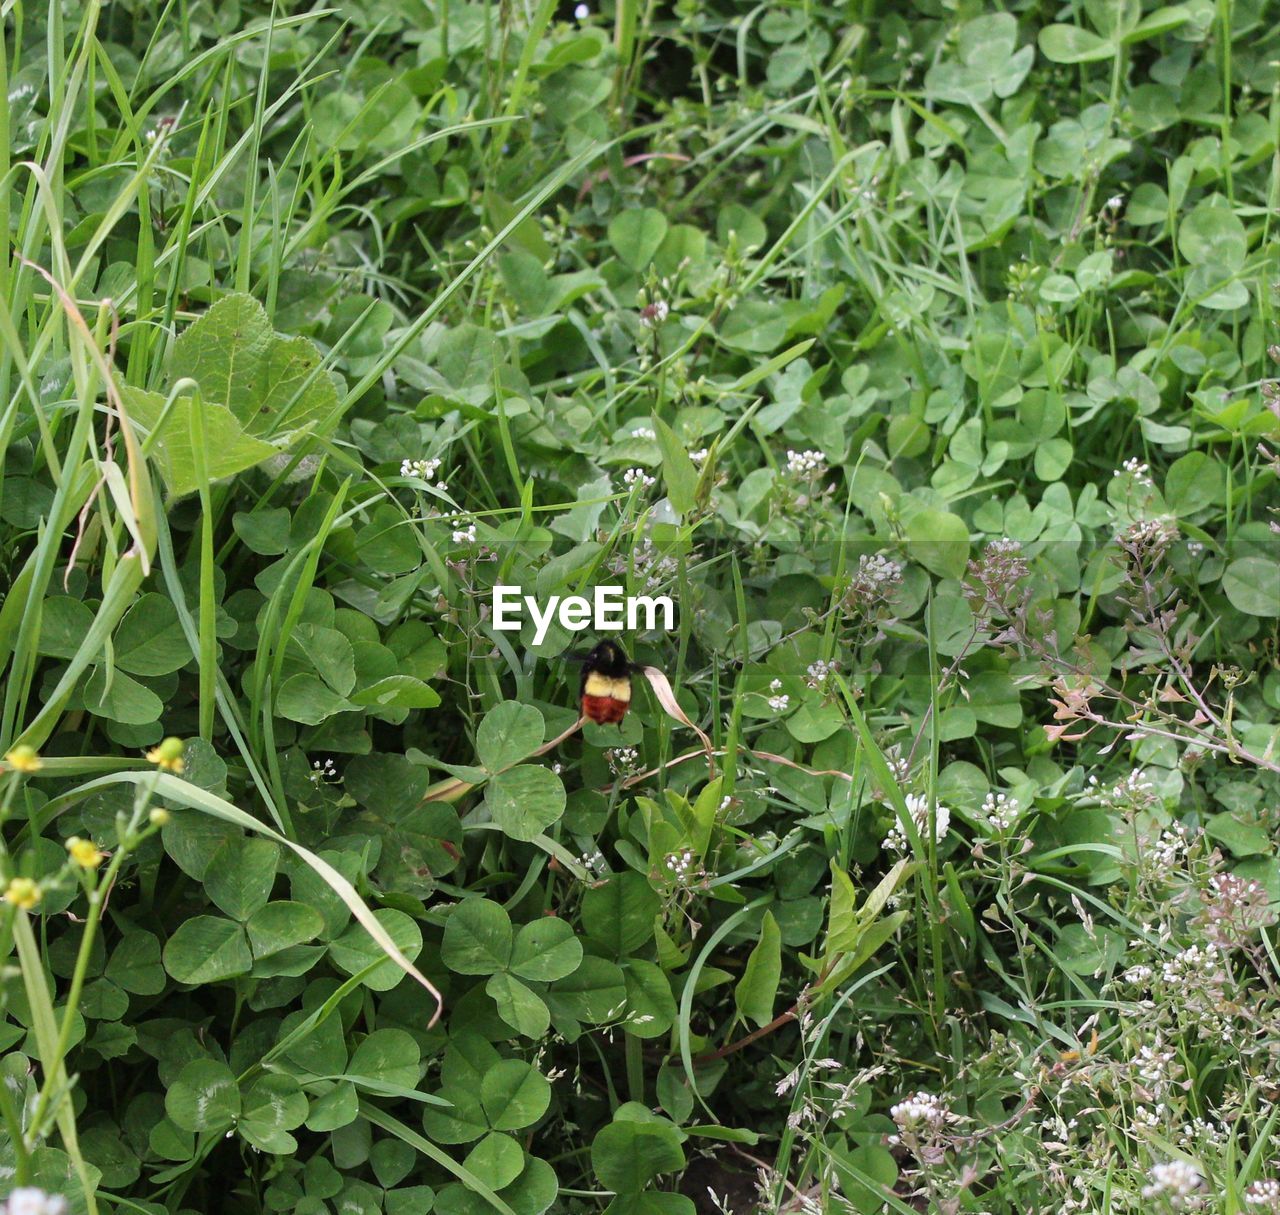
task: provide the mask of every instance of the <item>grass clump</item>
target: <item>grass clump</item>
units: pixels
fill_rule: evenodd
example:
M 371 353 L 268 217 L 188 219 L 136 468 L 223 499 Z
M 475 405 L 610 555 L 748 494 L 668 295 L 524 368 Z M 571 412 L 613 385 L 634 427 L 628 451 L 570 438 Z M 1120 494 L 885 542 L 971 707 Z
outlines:
M 1275 257 L 1277 35 L 1266 6 L 1101 4 L 998 12 L 857 5 L 367 3 L 294 12 L 197 2 L 147 11 L 120 5 L 4 9 L 0 298 L 0 1191 L 7 1213 L 237 1211 L 662 1215 L 701 1213 L 1280 1211 L 1277 790 L 1280 724 Z M 606 585 L 675 603 L 674 628 L 643 620 L 619 638 L 636 670 L 622 723 L 580 722 L 573 621 L 495 628 L 495 587 L 564 600 Z

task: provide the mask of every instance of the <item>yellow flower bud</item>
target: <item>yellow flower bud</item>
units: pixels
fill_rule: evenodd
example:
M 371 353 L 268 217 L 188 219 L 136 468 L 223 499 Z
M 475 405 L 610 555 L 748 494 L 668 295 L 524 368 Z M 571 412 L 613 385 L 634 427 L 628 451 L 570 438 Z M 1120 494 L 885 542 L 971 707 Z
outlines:
M 31 910 L 41 899 L 41 890 L 37 883 L 30 878 L 18 877 L 11 880 L 0 898 L 14 906 L 26 910 Z
M 30 774 L 39 771 L 43 766 L 42 760 L 34 748 L 25 744 L 14 747 L 4 755 L 4 761 L 14 770 Z
M 158 746 L 148 751 L 146 756 L 147 760 L 163 770 L 179 774 L 184 770 L 183 758 L 184 744 L 181 739 L 174 737 L 166 737 Z
M 90 841 L 74 836 L 67 839 L 66 847 L 72 859 L 76 864 L 85 869 L 93 869 L 98 867 L 104 858 L 104 854 Z
M 153 807 L 149 813 L 149 820 L 151 824 L 158 827 L 162 827 L 170 822 L 171 816 L 170 812 L 166 808 L 160 807 Z

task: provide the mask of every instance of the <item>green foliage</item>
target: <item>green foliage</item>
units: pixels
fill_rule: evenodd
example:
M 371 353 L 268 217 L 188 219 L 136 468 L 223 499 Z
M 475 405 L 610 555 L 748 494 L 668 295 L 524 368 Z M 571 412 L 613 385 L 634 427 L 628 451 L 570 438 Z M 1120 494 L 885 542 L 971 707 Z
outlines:
M 295 13 L 195 0 L 179 6 L 14 7 L 5 23 L 0 297 L 0 1181 L 66 1193 L 72 1211 L 676 1215 L 721 1211 L 1153 1211 L 1181 1200 L 1154 1165 L 1193 1163 L 1203 1210 L 1263 1210 L 1256 1183 L 1274 1177 L 1280 716 L 1275 259 L 1277 28 L 1266 5 L 1111 1 L 987 12 L 936 5 L 594 6 L 369 3 Z M 580 633 L 495 630 L 489 605 L 498 584 L 548 600 L 611 585 L 676 599 L 677 628 L 628 630 L 626 651 L 670 684 L 637 676 L 622 725 L 577 727 Z

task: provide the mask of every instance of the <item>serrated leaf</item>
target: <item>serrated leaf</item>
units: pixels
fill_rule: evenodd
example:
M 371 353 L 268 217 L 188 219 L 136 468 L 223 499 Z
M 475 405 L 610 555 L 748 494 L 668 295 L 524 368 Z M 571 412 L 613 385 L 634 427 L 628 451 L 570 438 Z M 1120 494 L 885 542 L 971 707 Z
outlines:
M 122 392 L 130 419 L 155 436 L 150 451 L 171 495 L 180 496 L 194 492 L 200 487 L 192 445 L 192 419 L 196 408 L 190 397 L 179 397 L 157 431 L 165 402 L 165 396 L 125 386 Z M 277 447 L 247 433 L 229 410 L 213 401 L 203 400 L 199 406 L 205 436 L 204 465 L 209 481 L 216 481 L 246 470 L 278 453 Z

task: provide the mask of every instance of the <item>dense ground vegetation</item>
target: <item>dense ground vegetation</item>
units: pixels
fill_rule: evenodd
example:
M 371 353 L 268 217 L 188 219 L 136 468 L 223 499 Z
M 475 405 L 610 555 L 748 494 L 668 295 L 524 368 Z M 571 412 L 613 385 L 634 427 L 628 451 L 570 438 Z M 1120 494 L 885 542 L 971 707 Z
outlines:
M 70 1211 L 687 1215 L 693 1212 L 1280 1212 L 1280 957 L 1280 643 L 1278 213 L 1280 202 L 1280 23 L 1262 1 L 898 4 L 359 0 L 333 9 L 237 2 L 10 3 L 0 68 L 0 460 L 0 1190 L 10 1213 Z M 491 588 L 515 584 L 544 600 L 606 583 L 676 601 L 676 628 L 623 635 L 646 674 L 623 726 L 575 728 L 580 633 L 494 630 Z

